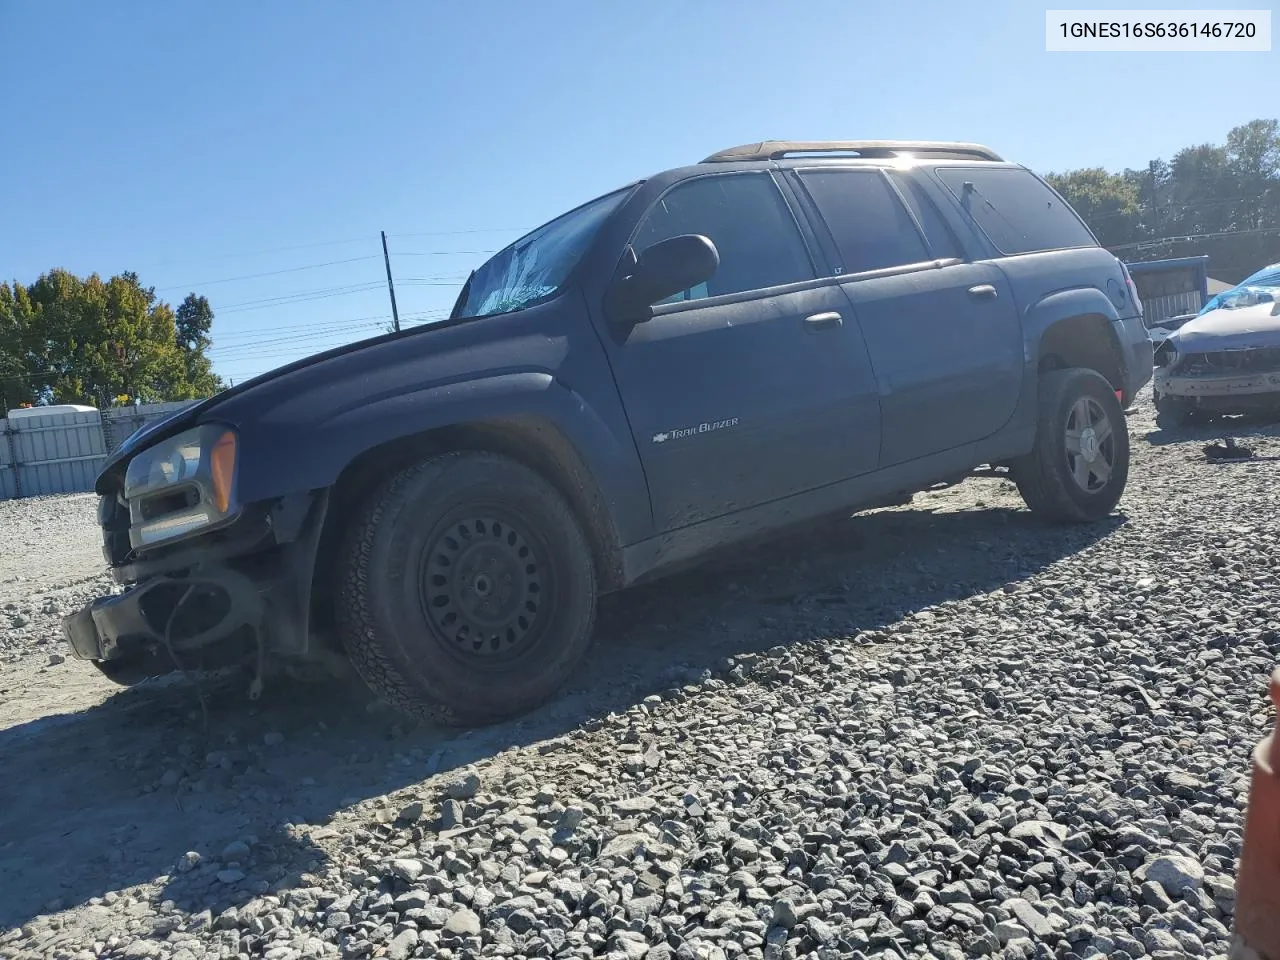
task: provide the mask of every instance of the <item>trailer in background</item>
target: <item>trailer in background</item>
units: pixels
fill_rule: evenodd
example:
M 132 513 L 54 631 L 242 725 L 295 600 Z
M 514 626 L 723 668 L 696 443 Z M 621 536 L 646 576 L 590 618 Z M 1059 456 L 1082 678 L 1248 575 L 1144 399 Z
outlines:
M 1126 263 L 1142 302 L 1144 310 L 1144 321 L 1147 327 L 1159 326 L 1170 318 L 1197 314 L 1210 297 L 1207 255 L 1190 257 L 1152 261 Z

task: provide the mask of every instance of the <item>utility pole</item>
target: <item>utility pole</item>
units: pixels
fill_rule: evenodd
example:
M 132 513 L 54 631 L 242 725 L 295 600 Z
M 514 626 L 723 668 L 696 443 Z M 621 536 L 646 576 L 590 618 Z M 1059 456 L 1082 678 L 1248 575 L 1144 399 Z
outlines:
M 381 238 L 391 304 L 393 315 L 393 325 L 396 332 L 400 332 L 400 325 L 398 317 L 398 312 L 389 258 L 386 235 L 385 231 L 381 231 Z
M 1154 235 L 1153 239 L 1157 240 L 1160 239 L 1160 225 L 1156 171 L 1156 160 L 1149 161 L 1149 173 L 1152 197 L 1153 229 Z

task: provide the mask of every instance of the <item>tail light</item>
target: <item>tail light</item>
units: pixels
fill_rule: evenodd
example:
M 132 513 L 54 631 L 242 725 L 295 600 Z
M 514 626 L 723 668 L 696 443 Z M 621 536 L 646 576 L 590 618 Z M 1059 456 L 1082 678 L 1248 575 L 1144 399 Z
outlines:
M 1129 295 L 1139 316 L 1143 316 L 1143 305 L 1137 289 L 1132 277 L 1125 264 L 1117 258 Z

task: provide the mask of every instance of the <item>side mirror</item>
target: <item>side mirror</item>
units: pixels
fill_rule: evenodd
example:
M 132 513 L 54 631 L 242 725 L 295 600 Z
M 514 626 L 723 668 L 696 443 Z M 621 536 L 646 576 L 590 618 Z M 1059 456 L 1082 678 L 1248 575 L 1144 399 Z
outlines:
M 719 255 L 713 242 L 705 236 L 690 234 L 669 238 L 646 248 L 630 268 L 625 263 L 609 294 L 609 312 L 618 318 L 636 322 L 649 318 L 652 305 L 711 278 L 719 267 Z

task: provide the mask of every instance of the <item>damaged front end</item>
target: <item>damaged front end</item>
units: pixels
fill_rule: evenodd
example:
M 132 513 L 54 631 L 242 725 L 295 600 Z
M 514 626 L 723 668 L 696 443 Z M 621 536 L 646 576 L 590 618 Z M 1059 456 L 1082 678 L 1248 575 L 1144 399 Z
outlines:
M 327 501 L 324 491 L 307 492 L 261 504 L 240 504 L 235 497 L 237 446 L 235 431 L 223 425 L 205 424 L 158 442 L 122 463 L 109 467 L 99 479 L 99 521 L 103 535 L 103 550 L 113 578 L 124 590 L 96 600 L 63 619 L 63 632 L 74 657 L 93 662 L 108 678 L 127 684 L 174 670 L 209 669 L 257 660 L 259 681 L 267 653 L 306 655 L 311 573 Z
M 1153 387 L 1158 411 L 1167 412 L 1244 413 L 1280 410 L 1280 293 L 1270 287 L 1242 290 L 1239 299 L 1225 301 L 1222 307 L 1196 318 L 1157 345 Z

